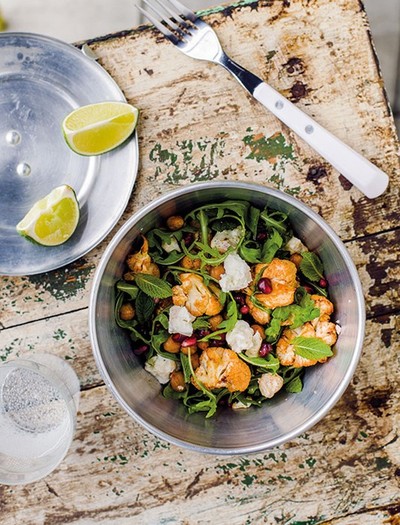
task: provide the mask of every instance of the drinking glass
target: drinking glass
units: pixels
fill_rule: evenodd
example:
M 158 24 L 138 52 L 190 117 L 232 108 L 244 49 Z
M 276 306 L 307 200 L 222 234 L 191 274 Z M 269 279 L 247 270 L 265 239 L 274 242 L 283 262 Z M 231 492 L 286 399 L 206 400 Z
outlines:
M 73 369 L 62 359 L 53 355 L 41 354 L 25 359 L 21 358 L 0 364 L 0 483 L 11 485 L 31 483 L 46 476 L 58 466 L 65 456 L 71 444 L 76 424 L 76 417 L 79 400 L 79 381 Z

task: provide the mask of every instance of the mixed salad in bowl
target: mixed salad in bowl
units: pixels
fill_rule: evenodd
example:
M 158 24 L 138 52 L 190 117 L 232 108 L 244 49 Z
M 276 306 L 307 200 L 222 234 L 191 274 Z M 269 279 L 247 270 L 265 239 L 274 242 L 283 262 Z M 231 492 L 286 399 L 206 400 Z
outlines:
M 116 284 L 115 318 L 118 325 L 130 333 L 133 352 L 142 360 L 144 368 L 162 384 L 162 394 L 184 404 L 189 413 L 204 412 L 207 418 L 213 416 L 219 405 L 240 409 L 261 405 L 282 390 L 293 393 L 302 391 L 304 369 L 326 361 L 333 355 L 332 348 L 336 341 L 339 328 L 331 319 L 334 309 L 328 295 L 328 285 L 320 258 L 295 237 L 286 213 L 256 206 L 242 200 L 226 200 L 196 208 L 185 216 L 175 215 L 168 217 L 164 224 L 149 231 L 134 241 L 131 252 L 126 259 L 126 272 Z

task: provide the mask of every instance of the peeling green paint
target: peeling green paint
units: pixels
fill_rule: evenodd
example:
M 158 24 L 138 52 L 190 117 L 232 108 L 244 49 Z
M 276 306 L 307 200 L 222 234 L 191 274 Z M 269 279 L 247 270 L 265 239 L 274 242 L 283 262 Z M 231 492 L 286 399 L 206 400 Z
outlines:
M 390 460 L 386 457 L 376 457 L 375 460 L 377 470 L 380 470 L 391 467 L 392 464 Z
M 29 281 L 38 289 L 43 289 L 51 294 L 55 299 L 65 301 L 70 298 L 76 296 L 78 292 L 85 289 L 86 284 L 90 276 L 91 271 L 95 268 L 93 264 L 87 264 L 85 260 L 81 259 L 65 268 L 37 275 L 29 276 Z
M 150 152 L 149 157 L 150 161 L 155 164 L 155 178 L 163 178 L 166 183 L 171 184 L 178 184 L 182 181 L 190 182 L 209 181 L 219 176 L 218 160 L 224 156 L 225 139 L 226 133 L 222 133 L 214 139 L 201 139 L 197 141 L 187 140 L 177 141 L 175 144 L 176 150 L 165 149 L 160 143 L 156 143 Z
M 292 145 L 287 143 L 285 137 L 280 133 L 278 132 L 267 138 L 263 133 L 246 135 L 242 140 L 250 148 L 251 152 L 245 159 L 254 159 L 258 162 L 267 161 L 275 165 L 279 157 L 280 158 L 285 160 L 294 158 L 293 149 Z
M 288 525 L 316 525 L 319 523 L 320 523 L 325 520 L 325 517 L 323 516 L 319 516 L 321 517 L 310 517 L 305 521 L 296 521 L 288 523 Z
M 257 476 L 253 475 L 245 474 L 244 478 L 241 481 L 241 483 L 248 487 L 252 485 L 254 480 L 257 479 Z

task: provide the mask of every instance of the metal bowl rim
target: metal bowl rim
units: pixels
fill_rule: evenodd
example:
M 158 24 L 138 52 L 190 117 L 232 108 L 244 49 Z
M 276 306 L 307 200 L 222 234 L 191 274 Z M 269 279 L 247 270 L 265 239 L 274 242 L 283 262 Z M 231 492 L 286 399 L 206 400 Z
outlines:
M 196 452 L 220 455 L 232 455 L 256 453 L 275 447 L 292 440 L 312 427 L 328 413 L 341 397 L 351 380 L 361 356 L 365 330 L 366 314 L 362 288 L 356 268 L 345 246 L 333 229 L 315 212 L 305 204 L 284 192 L 257 184 L 238 181 L 223 181 L 221 182 L 204 182 L 182 187 L 171 191 L 152 201 L 130 217 L 114 236 L 105 250 L 95 273 L 93 280 L 89 302 L 89 335 L 96 364 L 106 385 L 118 402 L 131 417 L 148 431 L 174 445 L 180 446 Z M 199 446 L 184 440 L 173 437 L 148 423 L 128 406 L 113 384 L 102 360 L 100 349 L 96 334 L 96 318 L 95 314 L 97 297 L 103 273 L 114 251 L 128 231 L 149 212 L 172 199 L 196 191 L 217 187 L 222 188 L 240 188 L 257 191 L 284 201 L 298 209 L 315 221 L 332 241 L 340 253 L 348 269 L 355 287 L 358 313 L 358 331 L 353 354 L 348 368 L 338 388 L 328 402 L 318 411 L 293 430 L 279 438 L 255 445 L 232 448 L 210 447 Z

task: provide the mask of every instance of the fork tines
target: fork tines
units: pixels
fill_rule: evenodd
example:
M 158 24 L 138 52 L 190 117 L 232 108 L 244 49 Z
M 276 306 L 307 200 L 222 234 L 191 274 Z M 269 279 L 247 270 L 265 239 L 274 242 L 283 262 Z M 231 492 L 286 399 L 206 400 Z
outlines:
M 175 44 L 184 41 L 186 35 L 191 35 L 192 31 L 196 29 L 195 21 L 198 20 L 195 14 L 177 0 L 166 0 L 162 4 L 160 0 L 142 0 L 160 19 L 157 18 L 148 11 L 137 5 L 137 7 L 140 11 L 155 27 Z

